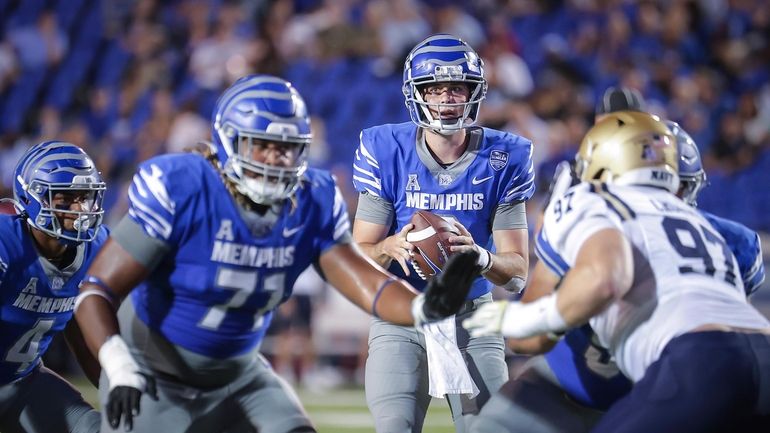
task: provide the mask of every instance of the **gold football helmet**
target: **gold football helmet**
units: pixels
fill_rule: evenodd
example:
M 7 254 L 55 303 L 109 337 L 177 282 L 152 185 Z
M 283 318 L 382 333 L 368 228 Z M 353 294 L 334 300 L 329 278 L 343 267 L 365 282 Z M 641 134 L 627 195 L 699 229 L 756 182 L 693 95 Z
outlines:
M 675 193 L 679 187 L 678 168 L 678 158 L 675 138 L 667 126 L 656 116 L 641 112 L 631 111 L 611 112 L 589 130 L 581 143 L 576 158 L 576 173 L 582 181 L 597 180 L 625 184 L 640 184 L 661 187 Z

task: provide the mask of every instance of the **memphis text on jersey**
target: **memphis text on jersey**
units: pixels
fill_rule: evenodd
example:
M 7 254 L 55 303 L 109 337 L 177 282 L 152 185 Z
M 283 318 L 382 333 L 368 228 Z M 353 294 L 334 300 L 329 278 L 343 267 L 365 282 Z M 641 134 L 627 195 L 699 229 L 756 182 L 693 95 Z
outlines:
M 77 296 L 69 297 L 49 297 L 37 295 L 36 287 L 38 279 L 34 276 L 19 294 L 12 306 L 28 311 L 48 314 L 53 313 L 60 313 L 72 311 L 74 307 Z
M 420 192 L 421 188 L 417 178 L 417 174 L 409 174 L 408 181 L 405 188 L 406 200 L 406 207 L 425 210 L 440 210 L 449 211 L 453 210 L 460 211 L 473 210 L 477 211 L 482 209 L 484 205 L 484 193 L 451 193 L 437 194 Z M 454 180 L 453 178 L 441 179 L 445 174 L 439 175 L 439 183 L 446 186 Z
M 234 239 L 232 224 L 232 220 L 228 219 L 223 219 L 216 236 L 210 259 L 211 261 L 242 266 L 275 268 L 290 267 L 294 262 L 295 246 L 263 247 L 259 247 L 252 245 L 232 242 Z

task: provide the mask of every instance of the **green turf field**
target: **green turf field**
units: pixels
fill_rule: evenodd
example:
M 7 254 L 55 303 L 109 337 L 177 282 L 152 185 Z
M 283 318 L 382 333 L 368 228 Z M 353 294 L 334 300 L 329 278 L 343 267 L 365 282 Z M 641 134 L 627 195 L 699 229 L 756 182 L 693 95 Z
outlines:
M 372 418 L 366 406 L 363 388 L 353 388 L 351 389 L 336 389 L 318 393 L 300 389 L 298 393 L 305 407 L 320 433 L 374 433 Z M 445 400 L 434 399 L 427 415 L 423 433 L 453 433 L 454 431 L 448 406 Z M 77 385 L 87 400 L 95 404 L 97 400 L 96 390 L 84 379 L 76 378 L 70 380 Z
M 300 390 L 299 395 L 320 433 L 353 433 L 374 432 L 372 418 L 366 406 L 363 389 L 347 389 L 343 390 L 334 390 L 321 394 L 312 393 Z M 454 432 L 449 409 L 445 400 L 434 399 L 428 412 L 423 433 L 447 433 Z

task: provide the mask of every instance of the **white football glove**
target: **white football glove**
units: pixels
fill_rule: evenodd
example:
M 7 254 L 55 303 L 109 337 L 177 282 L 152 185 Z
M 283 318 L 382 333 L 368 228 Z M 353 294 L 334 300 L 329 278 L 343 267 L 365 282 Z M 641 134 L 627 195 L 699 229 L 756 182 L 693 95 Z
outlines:
M 497 301 L 493 302 L 481 304 L 476 310 L 471 317 L 466 319 L 462 322 L 462 326 L 467 330 L 472 338 L 491 335 L 501 335 L 504 317 L 509 301 Z
M 556 303 L 557 297 L 555 293 L 538 299 L 533 302 L 524 304 L 519 302 L 499 301 L 483 304 L 478 308 L 470 318 L 463 321 L 462 326 L 468 330 L 471 337 L 502 334 L 503 336 L 517 338 L 526 338 L 542 334 L 558 334 L 566 331 L 569 327 L 559 312 Z

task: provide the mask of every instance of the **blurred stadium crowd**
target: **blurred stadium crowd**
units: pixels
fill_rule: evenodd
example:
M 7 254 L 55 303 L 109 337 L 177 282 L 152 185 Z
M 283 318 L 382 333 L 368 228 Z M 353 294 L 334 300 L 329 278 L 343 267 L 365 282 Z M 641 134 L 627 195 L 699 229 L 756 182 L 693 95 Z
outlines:
M 343 186 L 349 185 L 347 173 L 360 129 L 376 124 L 408 119 L 401 91 L 401 66 L 407 50 L 431 32 L 449 32 L 461 37 L 482 54 L 491 88 L 480 118 L 483 124 L 516 132 L 533 139 L 542 192 L 556 162 L 572 154 L 591 121 L 597 97 L 611 84 L 639 89 L 654 112 L 683 124 L 703 151 L 711 184 L 701 196 L 702 207 L 761 230 L 770 230 L 770 189 L 755 187 L 770 184 L 770 9 L 763 0 L 685 0 L 663 1 L 600 0 L 483 0 L 471 1 L 431 0 L 171 0 L 0 0 L 0 167 L 3 194 L 8 195 L 13 164 L 29 144 L 52 136 L 82 145 L 95 157 L 109 184 L 108 208 L 121 215 L 125 179 L 137 162 L 159 153 L 178 151 L 208 136 L 210 112 L 217 95 L 237 77 L 255 71 L 281 75 L 293 82 L 307 100 L 315 121 L 314 164 L 337 170 Z
M 431 0 L 0 0 L 0 196 L 11 196 L 13 166 L 29 145 L 51 137 L 78 144 L 96 159 L 109 187 L 105 205 L 114 221 L 123 214 L 126 183 L 138 162 L 163 152 L 177 152 L 209 136 L 211 107 L 222 90 L 239 77 L 254 71 L 279 75 L 293 82 L 308 103 L 316 136 L 311 151 L 311 164 L 334 170 L 349 197 L 351 214 L 355 209 L 349 169 L 360 129 L 377 124 L 409 120 L 401 89 L 403 60 L 410 47 L 431 33 L 448 32 L 463 38 L 483 56 L 490 88 L 479 122 L 533 139 L 540 194 L 545 193 L 556 163 L 571 157 L 592 121 L 597 99 L 609 85 L 636 88 L 645 96 L 650 111 L 680 123 L 695 139 L 703 153 L 710 184 L 700 196 L 700 207 L 767 233 L 770 227 L 770 113 L 770 8 L 765 0 L 479 0 L 469 1 Z

